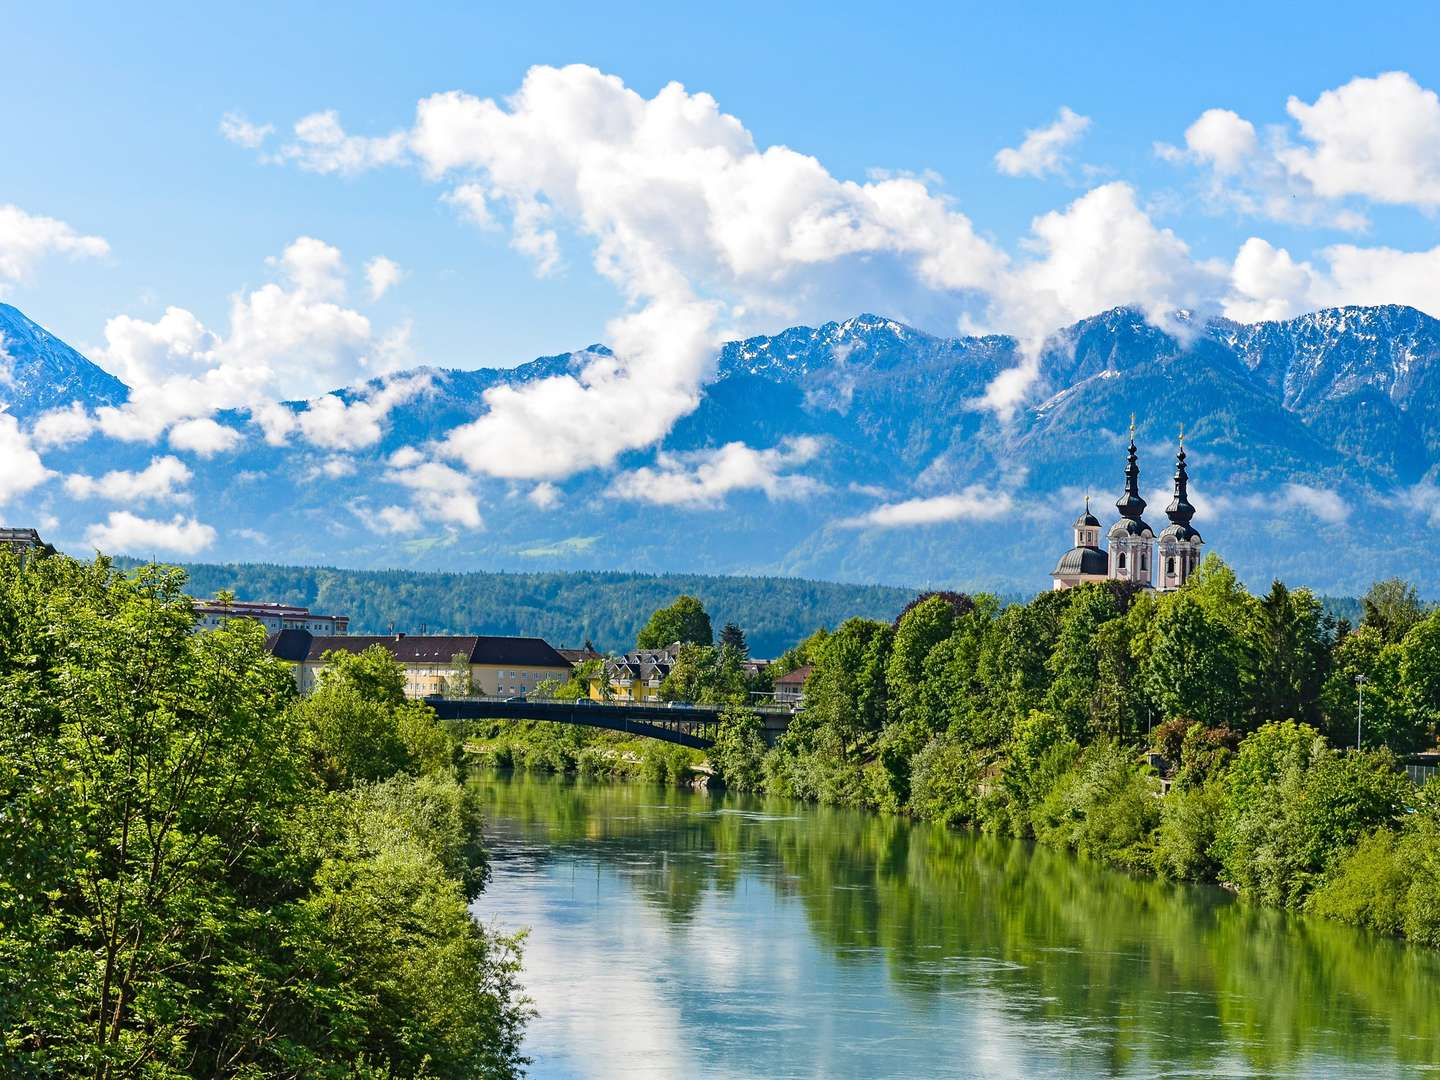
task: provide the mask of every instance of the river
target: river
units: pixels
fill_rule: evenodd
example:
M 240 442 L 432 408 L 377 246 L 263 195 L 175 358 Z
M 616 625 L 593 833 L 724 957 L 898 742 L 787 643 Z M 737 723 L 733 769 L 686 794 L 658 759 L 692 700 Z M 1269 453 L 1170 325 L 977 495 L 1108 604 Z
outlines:
M 528 927 L 523 981 L 538 1010 L 525 1041 L 534 1077 L 842 1077 L 1383 1076 L 1440 1075 L 1440 954 L 1333 924 L 1242 904 L 1218 889 L 1143 880 L 1027 843 L 949 831 L 887 817 L 786 801 L 524 774 L 480 773 L 494 876 L 474 910 L 482 920 L 510 929 Z

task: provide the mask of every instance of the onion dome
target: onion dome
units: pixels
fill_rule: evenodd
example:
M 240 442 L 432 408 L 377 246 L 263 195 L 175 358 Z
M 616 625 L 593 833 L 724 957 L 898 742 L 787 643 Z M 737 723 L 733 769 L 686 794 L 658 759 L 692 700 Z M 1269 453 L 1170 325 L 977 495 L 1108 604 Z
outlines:
M 1087 527 L 1100 528 L 1101 522 L 1093 514 L 1090 509 L 1090 498 L 1087 494 L 1085 501 L 1085 509 L 1083 513 L 1074 523 L 1074 528 L 1082 528 Z
M 1122 519 L 1111 527 L 1108 534 L 1112 540 L 1131 536 L 1153 539 L 1154 533 L 1142 517 L 1147 504 L 1139 492 L 1139 475 L 1137 447 L 1134 438 L 1134 419 L 1132 414 L 1126 473 L 1125 493 L 1115 502 Z
M 1108 576 L 1109 562 L 1107 554 L 1097 547 L 1074 547 L 1061 556 L 1051 577 L 1069 577 L 1085 575 L 1096 576 Z
M 1200 535 L 1190 524 L 1196 510 L 1188 499 L 1188 477 L 1182 427 L 1174 480 L 1174 495 L 1165 512 L 1171 523 L 1161 534 L 1162 538 L 1181 540 L 1201 540 Z

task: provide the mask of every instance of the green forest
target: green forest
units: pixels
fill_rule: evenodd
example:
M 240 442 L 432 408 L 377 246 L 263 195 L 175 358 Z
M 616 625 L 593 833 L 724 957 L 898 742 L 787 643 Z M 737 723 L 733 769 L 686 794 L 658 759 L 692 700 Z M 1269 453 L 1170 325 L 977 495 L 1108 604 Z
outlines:
M 0 552 L 0 1075 L 7 1077 L 513 1077 L 522 1071 L 521 1037 L 530 1009 L 518 985 L 520 941 L 479 926 L 468 910 L 488 878 L 478 799 L 460 780 L 459 742 L 428 708 L 404 701 L 404 673 L 382 648 L 339 659 L 314 694 L 300 700 L 288 668 L 265 653 L 260 625 L 242 619 L 198 635 L 183 572 L 154 565 L 123 574 L 102 558 L 88 564 L 54 555 L 21 561 Z
M 820 626 L 833 625 L 852 615 L 889 620 L 914 596 L 914 590 L 882 586 L 842 584 L 793 578 L 599 572 L 535 573 L 368 571 L 262 564 L 184 565 L 193 596 L 209 598 L 226 589 L 239 599 L 299 604 L 321 612 L 349 615 L 351 633 L 374 634 L 390 632 L 540 636 L 555 646 L 578 646 L 587 639 L 604 652 L 631 647 L 650 611 L 684 593 L 700 598 L 719 622 L 732 621 L 745 627 L 755 656 L 775 656 Z

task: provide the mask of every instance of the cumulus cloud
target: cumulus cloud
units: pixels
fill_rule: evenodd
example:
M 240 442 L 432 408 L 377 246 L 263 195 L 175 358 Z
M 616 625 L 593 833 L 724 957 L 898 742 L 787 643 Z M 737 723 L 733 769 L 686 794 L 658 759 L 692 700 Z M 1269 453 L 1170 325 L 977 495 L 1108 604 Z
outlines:
M 86 531 L 86 541 L 97 550 L 105 553 L 138 555 L 142 557 L 161 551 L 192 556 L 212 545 L 216 538 L 216 529 L 191 517 L 177 515 L 168 521 L 143 518 L 128 511 L 112 511 L 104 523 L 96 523 Z
M 143 471 L 112 470 L 97 478 L 84 474 L 75 474 L 66 478 L 65 487 L 68 494 L 77 499 L 98 498 L 114 502 L 167 502 L 188 501 L 190 495 L 182 489 L 192 478 L 191 470 L 178 458 L 168 455 L 154 458 Z
M 1176 311 L 1216 308 L 1225 277 L 1223 268 L 1196 262 L 1186 244 L 1172 230 L 1158 227 L 1138 204 L 1135 191 L 1127 182 L 1113 182 L 1092 189 L 1064 209 L 1039 216 L 1031 223 L 1031 260 L 1004 273 L 994 308 L 996 321 L 1021 338 L 1022 362 L 995 377 L 977 405 L 1008 418 L 1029 396 L 1040 375 L 1040 347 L 1051 330 L 1079 318 L 1123 304 L 1138 307 L 1152 323 L 1173 330 L 1178 328 Z
M 407 135 L 402 131 L 379 137 L 356 136 L 345 132 L 336 111 L 329 110 L 306 115 L 294 124 L 292 141 L 281 148 L 278 159 L 295 162 L 302 169 L 323 174 L 352 175 L 374 167 L 403 163 L 407 156 Z
M 1282 148 L 1278 157 L 1291 172 L 1308 180 L 1318 194 L 1331 199 L 1355 194 L 1377 202 L 1433 208 L 1440 207 L 1440 99 L 1434 91 L 1421 87 L 1408 73 L 1397 71 L 1370 78 L 1356 78 L 1341 87 L 1325 91 L 1310 105 L 1292 96 L 1286 106 L 1309 145 Z
M 526 498 L 537 507 L 543 510 L 554 509 L 561 501 L 561 491 L 555 484 L 548 482 L 541 482 L 531 489 Z
M 1208 198 L 1217 205 L 1269 220 L 1355 231 L 1368 227 L 1366 214 L 1343 203 L 1346 198 L 1433 210 L 1440 206 L 1440 98 L 1404 72 L 1389 72 L 1373 78 L 1355 78 L 1342 86 L 1324 91 L 1312 104 L 1291 96 L 1285 108 L 1296 127 L 1273 126 L 1263 138 L 1252 123 L 1229 109 L 1208 109 L 1186 131 L 1184 148 L 1161 143 L 1155 149 L 1166 160 L 1196 164 L 1209 171 Z
M 32 490 L 46 481 L 51 474 L 32 444 L 30 436 L 21 430 L 15 418 L 0 411 L 0 462 L 4 463 L 0 470 L 0 506 L 15 498 Z
M 422 524 L 419 514 L 415 510 L 397 505 L 388 505 L 376 512 L 372 523 L 376 530 L 385 533 L 398 534 L 418 532 Z
M 274 131 L 274 126 L 270 124 L 257 125 L 253 123 L 241 112 L 233 111 L 225 113 L 219 124 L 219 131 L 226 140 L 248 149 L 258 149 Z
M 994 520 L 1011 513 L 1014 507 L 1013 497 L 1006 492 L 997 491 L 986 485 L 975 484 L 956 493 L 887 503 L 841 523 L 853 528 L 876 527 L 885 528 L 908 527 L 958 521 L 981 521 Z
M 1352 510 L 1349 505 L 1335 490 L 1291 482 L 1283 486 L 1279 502 L 1282 507 L 1301 510 L 1328 524 L 1340 524 L 1347 520 Z
M 560 266 L 564 234 L 577 232 L 593 246 L 595 267 L 625 296 L 629 310 L 607 328 L 616 357 L 596 358 L 572 374 L 488 392 L 488 413 L 455 434 L 446 451 L 475 471 L 519 479 L 546 479 L 613 462 L 622 451 L 655 444 L 697 401 L 723 326 L 768 324 L 835 301 L 833 267 L 841 261 L 872 286 L 902 274 L 928 290 L 957 295 L 985 288 L 1006 257 L 976 233 L 968 219 L 918 178 L 890 177 L 859 183 L 836 179 L 814 158 L 783 146 L 760 148 L 738 119 L 722 112 L 713 98 L 671 83 L 649 99 L 591 67 L 532 68 L 517 93 L 503 103 L 450 91 L 420 101 L 408 149 L 428 177 L 448 183 L 448 198 L 471 220 L 508 229 L 512 245 L 529 256 L 540 274 Z M 329 142 L 350 139 L 336 125 Z M 865 282 L 854 283 L 856 297 L 866 293 Z
M 241 442 L 243 437 L 240 431 L 207 418 L 196 418 L 179 422 L 168 431 L 168 442 L 172 448 L 193 453 L 202 458 L 209 458 L 233 448 Z
M 1064 171 L 1066 163 L 1065 151 L 1081 137 L 1091 124 L 1090 118 L 1076 113 L 1068 107 L 1062 106 L 1055 121 L 1047 126 L 1027 131 L 1020 147 L 1002 149 L 994 157 L 996 169 L 1006 175 L 1039 177 Z
M 314 238 L 300 237 L 267 263 L 279 279 L 232 298 L 227 333 L 210 330 L 190 311 L 172 305 L 153 323 L 123 314 L 106 322 L 106 342 L 96 359 L 132 386 L 131 398 L 122 406 L 98 408 L 95 420 L 108 436 L 129 441 L 155 441 L 168 427 L 186 420 L 206 418 L 225 408 L 248 409 L 274 442 L 295 426 L 273 402 L 280 397 L 313 397 L 338 386 L 391 371 L 409 361 L 405 329 L 378 334 L 366 316 L 347 305 L 347 272 L 340 250 Z M 190 429 L 190 437 L 199 439 L 199 429 Z
M 385 480 L 409 488 L 412 493 L 412 508 L 415 518 L 474 529 L 483 528 L 478 499 L 474 491 L 474 481 L 464 473 L 442 463 L 398 454 L 393 455 L 385 475 Z
M 810 477 L 784 471 L 813 460 L 821 450 L 820 440 L 807 436 L 784 440 L 778 447 L 758 451 L 737 440 L 716 449 L 682 453 L 658 452 L 655 468 L 645 467 L 617 476 L 613 491 L 621 498 L 655 504 L 697 507 L 717 507 L 733 491 L 760 490 L 772 499 L 798 497 L 818 490 L 823 486 Z
M 383 438 L 385 421 L 393 409 L 431 390 L 434 380 L 428 372 L 408 377 L 396 377 L 384 381 L 361 397 L 348 400 L 335 393 L 311 399 L 303 410 L 293 413 L 282 407 L 260 413 L 260 421 L 273 441 L 281 439 L 292 430 L 298 430 L 307 441 L 318 447 L 337 450 L 357 450 L 373 445 Z
M 0 288 L 28 280 L 36 266 L 44 259 L 53 255 L 62 255 L 74 258 L 98 258 L 109 253 L 109 245 L 102 237 L 82 235 L 64 221 L 49 217 L 33 215 L 12 204 L 0 204 Z
M 1317 308 L 1348 304 L 1406 304 L 1440 318 L 1440 246 L 1422 251 L 1408 252 L 1386 247 L 1362 247 L 1346 244 L 1323 247 L 1314 261 L 1294 259 L 1287 249 L 1277 248 L 1261 238 L 1252 237 L 1243 244 L 1232 267 L 1230 289 L 1224 304 L 1225 315 L 1243 321 L 1287 318 Z
M 383 256 L 377 256 L 366 262 L 365 271 L 370 301 L 377 301 L 392 287 L 400 281 L 405 273 L 397 263 Z
M 68 407 L 52 409 L 41 414 L 32 425 L 31 435 L 35 444 L 43 449 L 67 446 L 88 439 L 96 424 L 83 405 L 74 401 Z

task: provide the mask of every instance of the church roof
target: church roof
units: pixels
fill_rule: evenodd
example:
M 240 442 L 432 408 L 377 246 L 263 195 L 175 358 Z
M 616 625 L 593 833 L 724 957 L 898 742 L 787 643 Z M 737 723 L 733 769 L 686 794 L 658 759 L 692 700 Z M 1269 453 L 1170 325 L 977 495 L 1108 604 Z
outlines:
M 1109 539 L 1117 539 L 1129 536 L 1133 536 L 1153 539 L 1154 535 L 1153 531 L 1149 525 L 1137 516 L 1136 518 L 1124 517 L 1111 526 L 1108 532 Z
M 1102 524 L 1093 514 L 1090 509 L 1090 499 L 1087 494 L 1085 502 L 1085 509 L 1082 514 L 1074 523 L 1074 528 L 1089 527 L 1098 527 Z
M 1108 555 L 1097 547 L 1074 547 L 1061 556 L 1051 577 L 1068 577 L 1080 575 L 1092 575 L 1103 576 L 1108 575 L 1109 570 Z
M 1123 519 L 1139 522 L 1147 504 L 1139 492 L 1139 473 L 1137 448 L 1134 438 L 1134 421 L 1132 416 L 1125 477 L 1125 492 L 1115 504 Z
M 1160 532 L 1161 540 L 1193 541 L 1203 543 L 1201 536 L 1188 522 L 1173 522 Z

